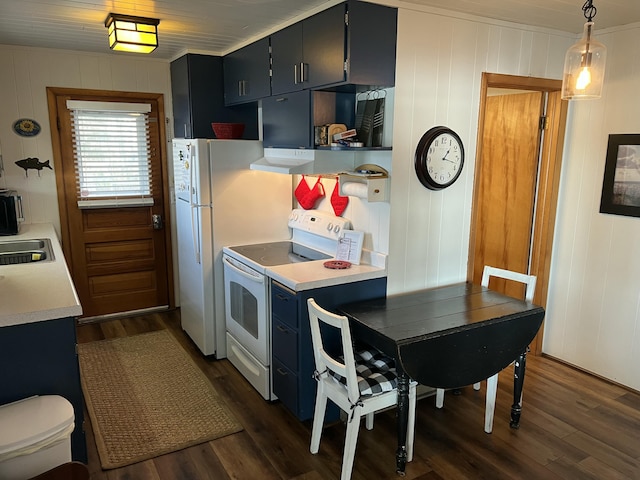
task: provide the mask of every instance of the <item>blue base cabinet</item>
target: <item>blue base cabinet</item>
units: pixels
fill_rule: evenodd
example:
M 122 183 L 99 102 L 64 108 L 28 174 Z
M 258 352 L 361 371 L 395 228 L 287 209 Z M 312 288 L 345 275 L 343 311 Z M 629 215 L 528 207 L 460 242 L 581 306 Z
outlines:
M 84 428 L 84 401 L 81 385 L 76 341 L 75 318 L 62 318 L 0 328 L 0 405 L 37 395 L 59 395 L 67 399 L 73 406 L 75 418 L 75 428 L 71 435 L 72 459 L 87 464 L 87 449 Z
M 296 292 L 272 280 L 271 289 L 272 315 L 272 351 L 273 391 L 283 404 L 302 421 L 313 419 L 316 390 L 316 382 L 313 376 L 315 368 L 307 306 L 307 298 L 313 298 L 324 308 L 332 310 L 341 304 L 386 296 L 386 277 Z M 334 404 L 327 411 L 326 421 L 337 420 L 340 411 Z M 337 347 L 340 341 L 337 335 L 334 342 Z

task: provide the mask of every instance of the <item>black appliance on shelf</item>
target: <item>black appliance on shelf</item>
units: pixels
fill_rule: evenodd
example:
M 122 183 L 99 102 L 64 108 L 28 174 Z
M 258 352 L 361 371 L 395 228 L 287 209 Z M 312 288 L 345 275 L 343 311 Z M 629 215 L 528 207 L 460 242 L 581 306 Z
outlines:
M 0 235 L 15 235 L 19 233 L 20 224 L 23 220 L 22 205 L 22 200 L 15 190 L 0 189 Z

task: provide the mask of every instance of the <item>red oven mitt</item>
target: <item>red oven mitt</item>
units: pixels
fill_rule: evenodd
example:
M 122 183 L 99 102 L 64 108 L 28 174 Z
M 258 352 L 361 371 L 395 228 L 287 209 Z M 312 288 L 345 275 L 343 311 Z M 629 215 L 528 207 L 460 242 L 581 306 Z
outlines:
M 303 174 L 302 178 L 299 183 L 294 192 L 294 194 L 299 203 L 301 203 L 305 197 L 309 194 L 310 190 L 310 189 L 305 179 L 304 175 Z
M 348 204 L 349 200 L 348 196 L 341 196 L 339 193 L 339 181 L 336 177 L 336 182 L 331 197 L 331 204 L 333 208 L 335 215 L 339 216 L 343 213 L 346 208 Z
M 319 177 L 314 186 L 310 189 L 309 193 L 302 198 L 298 200 L 301 206 L 305 209 L 313 209 L 317 201 L 321 198 L 325 196 L 324 188 Z

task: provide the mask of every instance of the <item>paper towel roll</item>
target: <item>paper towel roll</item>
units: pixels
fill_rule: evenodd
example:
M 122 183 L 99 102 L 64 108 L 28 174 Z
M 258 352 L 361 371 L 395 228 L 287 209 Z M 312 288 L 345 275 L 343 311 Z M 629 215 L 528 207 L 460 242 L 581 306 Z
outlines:
M 346 182 L 342 184 L 342 188 L 341 195 L 344 196 L 352 196 L 366 199 L 368 196 L 368 188 L 367 184 L 362 183 L 350 182 Z

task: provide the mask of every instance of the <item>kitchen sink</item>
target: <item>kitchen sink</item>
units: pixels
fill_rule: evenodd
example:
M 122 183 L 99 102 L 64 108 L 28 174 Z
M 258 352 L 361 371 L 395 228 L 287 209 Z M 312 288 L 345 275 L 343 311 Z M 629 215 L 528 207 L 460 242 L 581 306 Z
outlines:
M 40 262 L 48 262 L 54 260 L 50 239 L 46 238 L 43 239 L 16 240 L 14 241 L 0 241 L 0 265 L 10 265 L 23 263 Z

